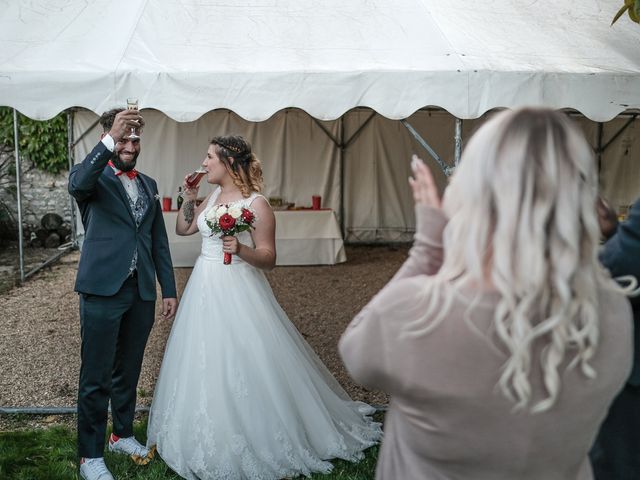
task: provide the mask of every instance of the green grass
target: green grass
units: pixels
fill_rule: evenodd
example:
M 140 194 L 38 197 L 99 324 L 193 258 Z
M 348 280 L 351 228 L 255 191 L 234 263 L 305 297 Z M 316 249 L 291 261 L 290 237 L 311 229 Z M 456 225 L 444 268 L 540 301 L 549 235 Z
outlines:
M 47 428 L 5 432 L 0 432 L 0 480 L 78 480 L 79 476 L 76 461 L 76 431 L 68 427 L 57 426 Z M 105 450 L 105 460 L 116 480 L 157 480 L 180 479 L 158 456 L 147 466 L 137 466 L 127 457 L 111 454 Z M 372 447 L 365 452 L 365 459 L 356 464 L 339 460 L 334 461 L 334 471 L 327 475 L 317 474 L 310 477 L 315 480 L 368 480 L 373 478 L 378 451 L 378 447 Z M 146 420 L 135 423 L 134 430 L 136 436 L 143 444 L 146 439 Z

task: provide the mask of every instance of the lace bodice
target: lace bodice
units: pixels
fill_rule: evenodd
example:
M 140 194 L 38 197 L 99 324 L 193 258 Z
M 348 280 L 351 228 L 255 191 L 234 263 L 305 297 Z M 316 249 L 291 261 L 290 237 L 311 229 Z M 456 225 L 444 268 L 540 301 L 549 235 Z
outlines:
M 206 213 L 214 206 L 218 205 L 216 201 L 221 191 L 218 187 L 212 194 L 209 199 L 206 207 L 200 214 L 197 220 L 197 224 L 202 237 L 201 257 L 222 262 L 223 260 L 222 240 L 216 235 L 212 235 L 212 232 L 205 220 Z M 249 207 L 255 198 L 262 195 L 254 192 L 247 198 L 228 203 L 231 205 L 240 205 L 244 207 Z M 255 246 L 249 231 L 239 233 L 237 237 L 240 243 L 253 247 Z M 232 264 L 244 262 L 239 256 L 234 254 Z

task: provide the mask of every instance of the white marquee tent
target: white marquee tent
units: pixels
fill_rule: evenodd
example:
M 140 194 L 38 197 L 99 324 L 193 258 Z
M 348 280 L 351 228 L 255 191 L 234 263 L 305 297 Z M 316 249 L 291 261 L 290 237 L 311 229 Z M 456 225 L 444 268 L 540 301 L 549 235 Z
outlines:
M 618 0 L 484 0 L 463 4 L 442 0 L 146 0 L 133 2 L 126 0 L 3 0 L 0 12 L 0 104 L 13 106 L 29 117 L 45 119 L 76 105 L 99 113 L 135 93 L 146 106 L 157 109 L 178 122 L 195 121 L 207 112 L 223 107 L 250 121 L 264 121 L 285 107 L 298 107 L 318 119 L 333 120 L 357 105 L 371 108 L 386 118 L 401 119 L 430 104 L 444 109 L 460 119 L 476 118 L 495 107 L 535 104 L 574 108 L 593 120 L 606 122 L 627 109 L 640 106 L 640 34 L 637 26 L 624 18 L 611 28 L 609 23 L 622 1 Z
M 640 108 L 640 27 L 624 18 L 609 26 L 622 0 L 487 0 L 460 3 L 443 0 L 111 0 L 0 0 L 0 105 L 12 107 L 31 118 L 45 119 L 72 108 L 74 137 L 83 135 L 75 149 L 76 161 L 97 142 L 96 115 L 114 106 L 123 106 L 127 97 L 138 97 L 147 121 L 139 167 L 158 179 L 161 195 L 173 195 L 184 174 L 199 164 L 213 135 L 238 133 L 246 136 L 263 162 L 267 195 L 309 206 L 311 194 L 322 194 L 323 203 L 339 212 L 349 241 L 407 240 L 413 228 L 412 204 L 406 183 L 411 152 L 428 155 L 399 120 L 405 118 L 448 164 L 453 164 L 456 118 L 463 120 L 461 138 L 465 139 L 485 113 L 495 108 L 537 105 L 574 110 L 594 148 L 616 138 L 601 155 L 603 188 L 614 204 L 629 204 L 640 192 L 638 122 L 629 121 Z M 436 179 L 444 186 L 444 174 Z

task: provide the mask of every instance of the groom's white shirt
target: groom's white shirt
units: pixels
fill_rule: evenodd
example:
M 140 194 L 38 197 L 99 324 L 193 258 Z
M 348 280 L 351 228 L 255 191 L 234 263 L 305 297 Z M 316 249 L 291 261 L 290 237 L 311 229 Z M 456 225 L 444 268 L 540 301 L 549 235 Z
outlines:
M 134 204 L 137 201 L 139 193 L 136 183 L 133 179 L 131 179 L 126 175 L 118 175 L 118 177 L 124 187 L 127 194 L 131 199 Z M 108 149 L 113 152 L 115 148 L 115 142 L 113 138 L 107 133 L 101 140 L 104 145 Z M 121 171 L 116 168 L 111 167 L 117 175 Z

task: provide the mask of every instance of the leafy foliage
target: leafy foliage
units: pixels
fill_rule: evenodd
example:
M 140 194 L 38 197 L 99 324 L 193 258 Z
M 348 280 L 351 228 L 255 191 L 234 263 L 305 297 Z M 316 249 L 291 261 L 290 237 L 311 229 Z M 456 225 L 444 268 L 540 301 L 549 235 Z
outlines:
M 636 23 L 640 23 L 640 0 L 625 0 L 624 4 L 616 14 L 613 19 L 611 25 L 612 25 L 627 11 L 631 20 Z
M 20 152 L 29 158 L 38 169 L 55 174 L 65 170 L 68 166 L 67 149 L 68 139 L 66 118 L 65 114 L 60 114 L 52 119 L 45 121 L 38 121 L 30 119 L 18 113 Z M 4 150 L 14 150 L 13 109 L 6 107 L 0 107 L 0 147 Z

